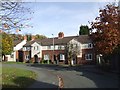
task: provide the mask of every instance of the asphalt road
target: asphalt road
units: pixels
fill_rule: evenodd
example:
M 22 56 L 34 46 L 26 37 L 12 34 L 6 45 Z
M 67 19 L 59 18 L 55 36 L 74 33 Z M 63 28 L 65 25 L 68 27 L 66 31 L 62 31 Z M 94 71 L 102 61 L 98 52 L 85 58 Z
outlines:
M 23 68 L 29 70 L 31 70 L 37 73 L 37 77 L 35 83 L 28 87 L 29 88 L 57 88 L 58 86 L 58 80 L 57 75 L 63 76 L 62 77 L 64 81 L 64 88 L 118 88 L 119 81 L 118 81 L 119 79 L 117 74 L 105 73 L 92 72 L 93 71 L 90 67 L 90 70 L 89 67 L 85 67 L 88 69 L 83 68 L 85 69 L 78 67 L 65 67 L 53 65 L 49 65 L 27 64 L 5 64 L 1 65 L 4 67 L 8 67 Z

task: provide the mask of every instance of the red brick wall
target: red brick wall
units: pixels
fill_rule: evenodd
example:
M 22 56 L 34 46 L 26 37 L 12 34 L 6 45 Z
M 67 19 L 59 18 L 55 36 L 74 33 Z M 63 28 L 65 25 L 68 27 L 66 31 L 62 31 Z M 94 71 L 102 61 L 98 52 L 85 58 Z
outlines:
M 77 60 L 77 64 L 94 64 L 95 62 L 95 56 L 94 49 L 83 49 L 82 52 L 82 57 L 80 59 L 78 56 Z M 53 50 L 44 50 L 43 49 L 42 54 L 43 59 L 45 54 L 51 55 L 50 56 L 50 61 L 51 59 L 53 63 L 54 62 L 53 59 L 54 58 L 53 55 Z M 65 54 L 65 51 L 63 50 L 54 50 L 54 53 L 57 57 L 58 54 L 63 53 Z M 92 56 L 93 60 L 85 60 L 85 54 L 92 54 Z M 62 63 L 62 62 L 61 61 L 61 63 Z
M 53 63 L 54 61 L 53 62 L 54 57 L 53 54 L 56 55 L 56 56 L 61 53 L 65 53 L 65 51 L 63 50 L 54 50 L 54 53 L 53 52 L 53 50 L 43 50 L 42 52 L 42 56 L 44 59 L 44 55 L 47 54 L 50 56 L 50 61 L 51 59 Z
M 94 49 L 83 49 L 82 52 L 82 57 L 81 58 L 77 58 L 77 63 L 80 64 L 94 64 L 95 62 L 95 56 Z M 85 54 L 92 54 L 92 60 L 85 60 Z
M 16 51 L 16 59 L 18 59 L 18 51 Z

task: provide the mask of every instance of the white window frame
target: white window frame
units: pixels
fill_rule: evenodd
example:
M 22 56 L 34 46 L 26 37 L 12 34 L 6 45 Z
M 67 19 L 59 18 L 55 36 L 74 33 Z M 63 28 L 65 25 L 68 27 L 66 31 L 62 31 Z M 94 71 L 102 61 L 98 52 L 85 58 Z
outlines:
M 57 46 L 56 44 L 54 49 L 57 50 L 58 50 L 58 44 Z
M 63 50 L 66 48 L 62 45 L 61 48 Z
M 93 48 L 93 44 L 92 43 L 88 43 L 88 48 Z
M 59 45 L 58 48 L 58 50 L 61 50 L 61 45 Z
M 36 46 L 37 49 L 35 50 L 39 50 L 39 48 L 40 47 Z
M 60 60 L 65 60 L 65 55 L 64 54 L 60 54 Z
M 49 54 L 44 54 L 44 60 L 49 60 L 50 59 Z
M 92 54 L 85 54 L 85 60 L 92 60 Z M 91 59 L 90 57 L 91 55 Z
M 24 46 L 23 51 L 26 51 L 26 47 L 25 48 Z
M 25 58 L 27 60 L 31 59 L 30 58 L 29 55 L 26 55 Z
M 26 47 L 26 50 L 29 51 L 30 51 L 30 47 Z
M 47 46 L 47 50 L 50 50 L 51 48 L 51 46 Z
M 10 57 L 13 58 L 14 58 L 14 53 L 12 53 Z
M 34 47 L 33 47 L 35 51 L 36 49 L 35 45 Z

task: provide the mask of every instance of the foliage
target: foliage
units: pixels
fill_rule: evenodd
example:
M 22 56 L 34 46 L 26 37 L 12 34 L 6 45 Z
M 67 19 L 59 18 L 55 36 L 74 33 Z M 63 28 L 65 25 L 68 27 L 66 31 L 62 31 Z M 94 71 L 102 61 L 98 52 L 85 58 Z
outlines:
M 88 26 L 86 25 L 82 25 L 80 26 L 79 35 L 89 35 L 90 32 L 88 31 L 90 31 Z
M 46 36 L 37 34 L 35 35 L 35 39 L 43 39 L 48 38 Z
M 0 32 L 0 62 L 2 59 L 2 34 Z
M 76 56 L 80 54 L 80 46 L 78 42 L 76 41 L 70 41 L 67 45 L 66 49 L 67 51 L 67 55 L 69 62 L 70 66 L 71 64 L 72 59 L 76 57 Z
M 24 28 L 28 26 L 25 21 L 27 21 L 31 19 L 32 18 L 27 18 L 26 15 L 28 11 L 31 15 L 31 13 L 30 8 L 27 8 L 23 5 L 26 3 L 21 2 L 17 2 L 17 0 L 13 2 L 10 1 L 12 0 L 6 0 L 8 1 L 2 0 L 0 2 L 0 23 L 1 21 L 0 26 L 0 30 L 4 31 L 4 32 L 8 31 L 10 34 L 11 30 L 13 32 L 15 29 L 15 32 L 19 33 L 17 32 L 21 31 L 21 28 Z
M 35 35 L 30 34 L 26 34 L 27 39 L 28 41 L 32 40 L 32 38 L 37 39 L 41 39 L 48 38 L 46 36 L 37 34 Z M 20 34 L 9 34 L 12 36 L 13 40 L 20 40 L 20 41 L 24 39 L 24 36 Z
M 2 87 L 5 88 L 23 88 L 28 86 L 32 84 L 30 83 L 32 83 L 36 80 L 33 80 L 36 78 L 36 74 L 34 72 L 27 70 L 17 68 L 7 67 L 3 67 L 2 70 Z
M 13 40 L 21 40 L 19 41 L 23 40 L 24 36 L 23 38 L 23 35 L 19 34 L 9 34 L 12 36 Z
M 30 34 L 26 34 L 28 42 L 29 41 L 33 39 L 41 39 L 48 38 L 46 36 L 37 34 L 35 35 Z
M 27 41 L 30 41 L 32 39 L 32 35 L 30 34 L 26 34 L 25 36 L 27 37 Z
M 10 35 L 6 33 L 2 33 L 2 54 L 6 55 L 11 53 L 13 49 L 13 40 Z
M 94 33 L 92 33 L 92 38 L 94 42 L 96 52 L 100 54 L 106 55 L 109 54 L 113 53 L 113 51 L 117 48 L 120 43 L 120 29 L 119 31 L 120 26 L 118 22 L 120 22 L 120 17 L 118 13 L 120 12 L 120 10 L 118 10 L 118 6 L 117 6 L 114 4 L 110 4 L 106 5 L 104 9 L 100 9 L 99 12 L 100 13 L 98 18 L 97 16 L 95 20 L 97 21 L 91 23 L 92 29 L 94 30 L 95 28 L 96 32 Z

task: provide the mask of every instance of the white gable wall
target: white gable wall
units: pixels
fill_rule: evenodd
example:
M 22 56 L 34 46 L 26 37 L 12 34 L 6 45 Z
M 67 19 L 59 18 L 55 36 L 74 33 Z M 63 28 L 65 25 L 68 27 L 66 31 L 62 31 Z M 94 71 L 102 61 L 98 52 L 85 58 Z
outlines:
M 82 57 L 82 44 L 75 39 L 71 39 L 73 40 L 69 41 L 69 44 L 76 44 L 80 47 L 78 49 L 80 50 L 80 54 L 76 57 Z
M 41 47 L 38 43 L 34 42 L 31 46 L 32 46 L 31 51 L 31 58 L 35 57 L 33 56 L 37 54 L 39 58 L 42 58 L 42 49 L 41 51 L 42 47 L 42 45 Z
M 23 40 L 22 42 L 18 44 L 14 47 L 14 51 L 20 50 L 23 46 L 24 45 L 26 44 L 27 40 Z
M 28 40 L 24 40 L 22 41 L 13 48 L 13 52 L 12 55 L 13 53 L 13 58 L 10 58 L 10 55 L 8 61 L 16 61 L 16 51 L 21 50 L 19 49 L 23 48 L 23 45 L 25 45 L 27 41 Z

